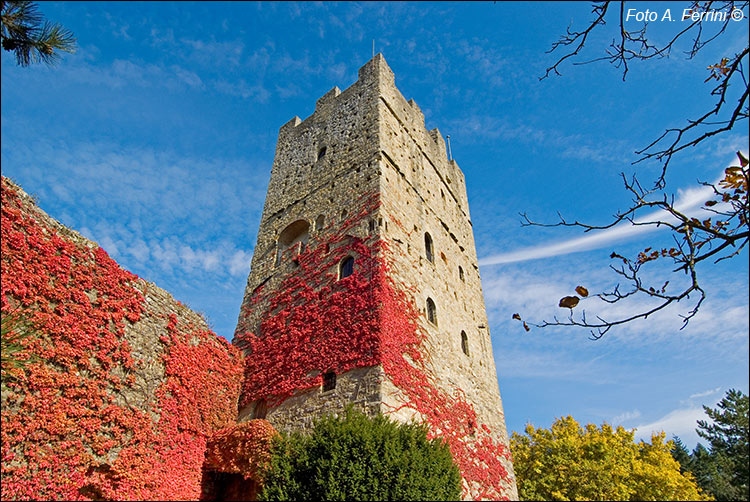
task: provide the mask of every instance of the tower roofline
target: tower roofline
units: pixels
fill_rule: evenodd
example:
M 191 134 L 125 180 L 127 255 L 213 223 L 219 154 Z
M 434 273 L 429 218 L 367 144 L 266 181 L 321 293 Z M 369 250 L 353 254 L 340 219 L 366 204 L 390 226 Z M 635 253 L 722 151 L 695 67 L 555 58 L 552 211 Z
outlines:
M 342 92 L 337 85 L 317 99 L 314 112 L 302 121 L 297 115 L 280 127 L 279 137 L 285 136 L 296 130 L 300 126 L 309 125 L 313 116 L 335 105 L 336 101 L 343 95 L 348 94 L 355 87 L 378 87 L 381 93 L 388 88 L 394 89 L 407 105 L 403 110 L 414 124 L 420 125 L 434 142 L 440 155 L 445 157 L 453 168 L 461 172 L 455 160 L 448 158 L 445 140 L 437 129 L 430 130 L 426 129 L 424 113 L 414 99 L 406 100 L 403 95 L 395 84 L 395 75 L 387 63 L 382 53 L 378 53 L 358 69 L 358 80 Z M 459 174 L 463 177 L 463 173 Z
M 365 81 L 370 77 L 379 74 L 389 77 L 390 81 L 394 81 L 394 73 L 388 65 L 382 53 L 378 53 L 361 67 L 358 72 L 358 81 Z
M 301 124 L 305 123 L 309 118 L 317 112 L 324 109 L 334 103 L 336 98 L 353 87 L 359 85 L 371 85 L 390 84 L 395 86 L 395 77 L 393 72 L 388 65 L 382 53 L 378 53 L 358 69 L 358 80 L 341 92 L 337 85 L 327 92 L 316 101 L 315 111 L 308 117 L 302 120 L 297 115 L 280 127 L 280 134 L 286 134 Z M 421 113 L 418 106 L 411 99 L 410 104 Z

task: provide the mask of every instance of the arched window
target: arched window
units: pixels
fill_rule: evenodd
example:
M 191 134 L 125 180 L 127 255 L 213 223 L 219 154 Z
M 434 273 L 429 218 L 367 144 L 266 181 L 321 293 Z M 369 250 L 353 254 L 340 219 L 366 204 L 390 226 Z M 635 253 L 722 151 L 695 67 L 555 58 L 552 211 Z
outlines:
M 320 160 L 325 156 L 327 148 L 324 146 L 321 148 L 320 148 L 317 156 L 317 160 Z
M 464 272 L 461 266 L 458 267 L 459 277 L 461 281 L 462 281 L 466 280 L 464 278 Z
M 340 280 L 352 275 L 353 272 L 354 258 L 350 256 L 348 256 L 341 262 L 339 270 L 339 278 Z
M 461 346 L 462 350 L 466 356 L 469 356 L 469 346 L 467 334 L 463 331 L 461 331 Z
M 425 250 L 426 256 L 428 261 L 433 262 L 434 262 L 433 242 L 431 237 L 429 233 L 425 233 Z
M 316 218 L 315 223 L 315 231 L 320 232 L 323 228 L 325 221 L 325 216 L 321 214 Z
M 427 318 L 430 323 L 437 326 L 437 320 L 435 303 L 431 298 L 427 298 L 426 304 L 427 312 Z
M 280 263 L 284 252 L 291 247 L 298 245 L 299 253 L 303 251 L 308 240 L 309 236 L 309 223 L 305 220 L 296 220 L 283 229 L 279 236 L 277 242 L 277 247 L 276 266 Z

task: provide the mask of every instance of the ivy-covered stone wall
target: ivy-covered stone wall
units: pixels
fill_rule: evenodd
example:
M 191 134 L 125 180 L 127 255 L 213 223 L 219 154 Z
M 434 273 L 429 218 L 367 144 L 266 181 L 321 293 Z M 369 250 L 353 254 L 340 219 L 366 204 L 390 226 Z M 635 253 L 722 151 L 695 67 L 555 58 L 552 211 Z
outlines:
M 2 287 L 0 297 L 3 318 L 15 320 L 16 330 L 24 330 L 23 349 L 16 357 L 20 367 L 3 367 L 2 422 L 2 498 L 18 500 L 42 499 L 61 500 L 101 499 L 116 500 L 197 500 L 201 495 L 201 479 L 207 442 L 212 434 L 235 423 L 242 370 L 241 353 L 209 329 L 204 320 L 165 291 L 121 268 L 102 248 L 47 216 L 19 186 L 2 178 Z

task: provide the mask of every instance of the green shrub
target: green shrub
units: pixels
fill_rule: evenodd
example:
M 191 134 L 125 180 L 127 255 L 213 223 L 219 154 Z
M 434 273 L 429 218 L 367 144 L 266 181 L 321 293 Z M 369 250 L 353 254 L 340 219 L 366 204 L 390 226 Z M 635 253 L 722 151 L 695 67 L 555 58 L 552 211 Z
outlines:
M 427 431 L 424 426 L 412 424 L 397 424 L 382 416 L 370 418 L 350 407 L 345 411 L 343 419 L 329 416 L 317 421 L 309 435 L 298 434 L 282 435 L 272 446 L 270 467 L 266 473 L 260 500 L 457 500 L 461 497 L 461 478 L 447 445 L 439 439 L 427 440 Z

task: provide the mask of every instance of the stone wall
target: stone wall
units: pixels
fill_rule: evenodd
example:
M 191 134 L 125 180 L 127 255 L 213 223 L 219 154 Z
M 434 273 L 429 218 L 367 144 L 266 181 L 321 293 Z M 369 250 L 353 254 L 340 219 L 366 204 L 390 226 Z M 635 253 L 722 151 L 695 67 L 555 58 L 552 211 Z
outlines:
M 257 402 L 268 400 L 268 420 L 281 428 L 307 423 L 322 413 L 340 410 L 358 381 L 367 378 L 368 395 L 356 394 L 369 410 L 378 401 L 380 411 L 400 420 L 418 419 L 428 422 L 436 433 L 446 436 L 466 481 L 466 497 L 517 498 L 475 250 L 464 177 L 457 164 L 447 158 L 444 141 L 438 130 L 426 131 L 423 114 L 414 101 L 406 101 L 396 87 L 393 73 L 379 54 L 360 69 L 358 81 L 342 92 L 336 87 L 318 100 L 315 113 L 303 121 L 296 117 L 281 128 L 255 252 L 234 343 L 258 358 L 248 358 L 241 417 L 254 418 Z M 322 392 L 322 373 L 333 371 L 346 388 L 332 400 Z M 342 280 L 340 266 L 348 256 L 355 257 L 354 277 Z M 437 321 L 428 322 L 425 311 L 428 297 L 436 305 Z M 360 360 L 352 360 L 342 346 L 348 343 L 359 346 Z M 339 291 L 351 299 L 345 311 L 331 293 Z M 297 364 L 296 377 L 272 369 Z M 430 234 L 433 259 L 427 257 L 424 234 Z M 368 326 L 367 330 L 342 335 L 349 327 Z M 258 385 L 258 381 L 277 381 L 274 385 Z M 307 234 L 297 232 L 301 227 L 310 228 Z
M 305 246 L 309 249 L 327 245 L 331 254 L 348 245 L 352 239 L 376 238 L 380 230 L 377 224 L 377 207 L 368 208 L 354 223 L 353 218 L 360 210 L 361 194 L 377 194 L 379 187 L 377 139 L 378 87 L 375 81 L 361 80 L 342 92 L 336 87 L 317 100 L 315 113 L 302 122 L 297 116 L 281 127 L 262 217 L 236 334 L 260 333 L 261 322 L 278 309 L 271 308 L 269 303 L 275 297 L 262 293 L 280 291 L 284 280 L 297 272 L 299 265 L 295 260 L 300 248 L 282 249 L 278 242 L 281 232 L 296 221 L 303 220 L 309 225 Z M 306 389 L 276 406 L 270 406 L 267 417 L 280 431 L 310 427 L 313 419 L 326 413 L 340 411 L 348 402 L 365 411 L 378 412 L 381 406 L 380 386 L 382 382 L 382 368 L 373 366 L 338 375 L 336 390 L 326 393 L 318 387 L 309 393 Z M 240 421 L 256 417 L 256 401 L 240 407 Z M 321 277 L 327 274 L 335 281 L 338 260 L 331 260 L 330 264 L 316 270 Z M 325 368 L 310 368 L 311 372 L 321 373 Z M 234 343 L 243 346 L 238 336 Z
M 257 330 L 261 308 L 249 309 L 249 303 L 256 288 L 277 289 L 281 279 L 293 270 L 293 260 L 289 258 L 276 265 L 277 241 L 282 230 L 297 220 L 306 220 L 310 226 L 308 246 L 327 241 L 351 217 L 353 206 L 360 194 L 376 193 L 379 187 L 377 137 L 378 133 L 377 114 L 378 93 L 375 82 L 357 82 L 342 93 L 335 87 L 317 101 L 315 113 L 302 122 L 297 116 L 281 127 L 267 193 L 243 304 L 243 311 L 248 313 L 240 316 L 237 332 Z M 360 237 L 368 236 L 371 232 L 366 221 L 360 227 L 351 229 L 350 234 Z
M 447 158 L 445 144 L 438 130 L 428 132 L 425 128 L 423 114 L 414 101 L 407 102 L 389 78 L 384 78 L 385 85 L 381 86 L 380 127 L 382 162 L 381 190 L 383 203 L 381 211 L 386 221 L 392 222 L 383 236 L 393 245 L 393 278 L 407 290 L 415 292 L 414 300 L 422 315 L 422 328 L 429 334 L 433 372 L 445 387 L 461 389 L 476 408 L 480 421 L 489 425 L 501 440 L 508 441 L 482 291 L 464 178 L 456 162 Z M 436 308 L 436 324 L 426 321 L 426 301 L 432 299 Z M 428 233 L 432 242 L 432 260 L 428 259 L 425 240 Z M 468 354 L 462 348 L 462 332 L 466 334 Z M 387 76 L 390 71 L 383 60 L 383 71 Z
M 207 437 L 235 422 L 241 371 L 241 356 L 236 349 L 210 331 L 202 317 L 177 301 L 166 291 L 122 269 L 97 245 L 47 216 L 19 186 L 2 178 L 2 312 L 5 324 L 15 318 L 15 332 L 32 332 L 23 342 L 21 357 L 27 361 L 20 369 L 3 370 L 2 419 L 2 499 L 113 499 L 175 500 L 198 499 Z
M 326 391 L 316 389 L 311 392 L 304 392 L 289 398 L 267 412 L 266 419 L 273 424 L 276 429 L 289 432 L 297 430 L 311 429 L 315 419 L 326 415 L 341 412 L 347 405 L 352 404 L 354 408 L 371 416 L 381 411 L 381 389 L 384 377 L 382 368 L 377 366 L 362 368 L 356 368 L 337 376 L 337 383 L 334 389 Z M 247 412 L 240 415 L 239 420 L 243 421 L 248 417 Z M 299 412 L 304 409 L 304 413 Z

